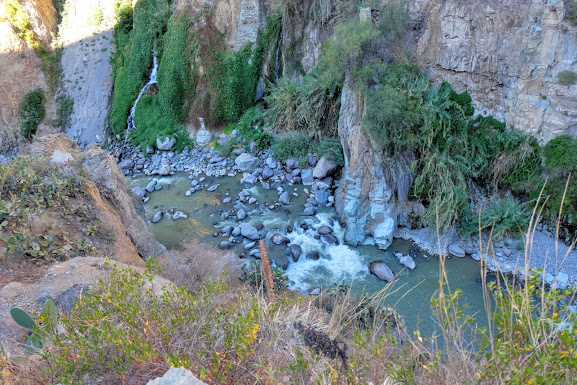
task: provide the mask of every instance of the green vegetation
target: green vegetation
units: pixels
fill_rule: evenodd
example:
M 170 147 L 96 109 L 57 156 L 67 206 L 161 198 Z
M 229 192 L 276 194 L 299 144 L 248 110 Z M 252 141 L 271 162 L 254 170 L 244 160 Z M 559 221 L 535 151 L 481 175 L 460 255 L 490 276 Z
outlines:
M 509 198 L 499 198 L 490 202 L 488 207 L 480 209 L 478 214 L 468 213 L 463 220 L 461 230 L 462 233 L 468 235 L 478 235 L 480 228 L 483 232 L 487 231 L 491 233 L 495 239 L 501 239 L 505 236 L 520 236 L 529 223 L 530 216 L 529 212 L 525 209 L 525 205 L 521 204 L 517 199 L 511 197 Z
M 247 286 L 231 288 L 221 279 L 207 280 L 192 291 L 172 283 L 160 288 L 155 276 L 159 271 L 150 259 L 144 272 L 113 267 L 107 280 L 101 281 L 77 302 L 70 314 L 59 314 L 58 326 L 42 313 L 36 320 L 25 321 L 30 326 L 46 320 L 43 351 L 32 367 L 0 360 L 0 376 L 10 370 L 18 382 L 32 378 L 52 383 L 79 383 L 88 378 L 96 382 L 116 383 L 129 377 L 143 383 L 162 374 L 170 366 L 187 368 L 206 383 L 303 384 L 355 384 L 380 383 L 445 383 L 448 377 L 454 383 L 545 384 L 570 383 L 577 373 L 575 329 L 577 325 L 577 315 L 566 307 L 573 295 L 570 291 L 544 288 L 541 271 L 532 272 L 523 280 L 507 279 L 487 283 L 486 273 L 482 274 L 484 294 L 487 299 L 488 327 L 479 327 L 468 313 L 460 290 L 451 291 L 443 275 L 446 260 L 442 257 L 439 288 L 431 297 L 430 305 L 441 336 L 428 337 L 417 331 L 411 336 L 406 332 L 394 310 L 381 306 L 387 295 L 387 288 L 371 297 L 354 298 L 346 288 L 339 287 L 322 292 L 319 296 L 300 297 L 284 290 L 281 276 L 274 293 L 264 293 L 262 275 L 257 272 L 250 276 L 257 287 Z
M 567 136 L 561 136 L 552 140 L 544 147 L 543 151 L 545 159 L 545 165 L 542 178 L 547 180 L 544 189 L 543 193 L 548 199 L 546 205 L 547 210 L 551 216 L 557 217 L 562 207 L 562 219 L 572 222 L 577 220 L 577 186 L 574 182 L 572 176 L 577 172 L 577 140 Z M 531 190 L 531 198 L 536 199 L 541 191 L 542 181 L 534 178 L 533 186 L 538 187 Z
M 312 133 L 320 132 L 324 135 L 336 136 L 339 113 L 340 99 L 340 88 L 325 88 L 318 71 L 313 71 L 312 73 L 304 77 L 302 81 L 293 80 L 289 78 L 281 78 L 276 85 L 273 85 L 265 99 L 269 107 L 265 112 L 265 120 L 278 132 L 287 132 L 296 131 Z
M 194 34 L 188 31 L 193 21 L 184 16 L 174 15 L 169 18 L 166 32 L 162 39 L 164 49 L 158 69 L 158 93 L 154 95 L 143 95 L 136 107 L 134 119 L 137 129 L 129 133 L 130 141 L 145 150 L 147 146 L 154 147 L 157 137 L 175 137 L 177 141 L 177 150 L 191 144 L 188 134 L 182 123 L 187 113 L 187 100 L 191 98 L 195 85 L 192 67 L 195 54 L 194 39 Z
M 376 86 L 368 92 L 363 126 L 370 138 L 374 148 L 383 152 L 384 156 L 394 162 L 398 154 L 411 154 L 416 160 L 411 166 L 415 173 L 412 194 L 429 206 L 423 221 L 430 227 L 434 227 L 438 216 L 442 230 L 455 223 L 467 213 L 468 194 L 467 182 L 473 180 L 483 185 L 508 186 L 515 185 L 520 178 L 527 178 L 533 173 L 540 162 L 538 145 L 523 135 L 505 130 L 505 125 L 490 117 L 473 117 L 474 110 L 471 104 L 471 97 L 466 93 L 458 94 L 445 82 L 438 88 L 415 66 L 409 63 L 392 62 L 387 65 Z
M 100 27 L 102 23 L 103 19 L 103 16 L 102 11 L 98 5 L 96 3 L 96 5 L 92 14 L 87 21 L 88 24 L 96 27 Z
M 40 264 L 57 260 L 65 260 L 75 256 L 86 256 L 94 251 L 90 238 L 61 230 L 69 226 L 75 230 L 84 228 L 86 224 L 91 223 L 97 215 L 94 207 L 87 202 L 88 191 L 84 179 L 84 169 L 75 162 L 65 169 L 50 165 L 49 160 L 43 157 L 14 157 L 10 163 L 0 165 L 0 238 L 4 243 L 6 248 L 5 257 L 22 258 Z M 59 223 L 58 228 L 53 228 L 53 222 Z
M 300 167 L 306 167 L 308 158 L 308 154 L 316 154 L 320 157 L 324 156 L 335 163 L 340 166 L 344 166 L 344 159 L 341 144 L 337 138 L 323 137 L 318 143 L 311 139 L 307 134 L 301 133 L 290 133 L 275 138 L 272 145 L 271 150 L 272 155 L 276 158 L 285 161 L 290 158 L 295 158 L 298 162 Z
M 575 84 L 577 81 L 577 73 L 576 73 L 572 71 L 567 70 L 559 72 L 558 77 L 558 83 L 562 85 L 569 86 Z
M 212 60 L 215 63 L 208 75 L 212 95 L 211 114 L 219 121 L 230 123 L 238 120 L 244 112 L 255 104 L 256 87 L 262 72 L 262 68 L 265 58 L 275 46 L 279 38 L 281 22 L 280 14 L 272 12 L 267 18 L 265 27 L 260 31 L 256 45 L 248 44 L 236 52 L 226 52 L 222 49 L 214 49 Z
M 163 32 L 166 28 L 168 19 L 170 15 L 170 0 L 143 0 L 136 3 L 133 11 L 129 0 L 117 2 L 115 12 L 116 18 L 115 35 L 116 50 L 112 57 L 114 82 L 114 96 L 111 109 L 110 118 L 111 128 L 114 134 L 123 135 L 126 129 L 126 120 L 130 109 L 148 73 L 152 60 L 152 56 L 155 50 L 157 55 L 161 56 L 162 44 L 161 40 Z
M 566 17 L 572 25 L 577 25 L 577 2 L 573 0 L 567 5 L 566 4 L 567 9 L 566 13 Z
M 45 98 L 44 91 L 40 89 L 37 89 L 26 94 L 20 106 L 20 111 L 22 118 L 22 120 L 19 125 L 21 134 L 27 139 L 31 139 L 35 134 L 39 124 L 44 118 L 46 113 L 45 106 Z
M 52 122 L 53 127 L 58 127 L 63 131 L 69 126 L 70 122 L 70 117 L 74 110 L 74 100 L 70 98 L 61 96 L 57 98 L 57 105 L 58 105 L 56 114 L 56 118 Z
M 11 316 L 16 323 L 21 326 L 30 330 L 31 333 L 26 342 L 24 350 L 25 354 L 33 354 L 38 352 L 49 340 L 50 334 L 49 329 L 53 328 L 57 325 L 58 313 L 56 306 L 52 300 L 49 299 L 44 302 L 41 313 L 38 318 L 39 323 L 37 324 L 28 313 L 17 307 L 12 308 L 10 311 Z

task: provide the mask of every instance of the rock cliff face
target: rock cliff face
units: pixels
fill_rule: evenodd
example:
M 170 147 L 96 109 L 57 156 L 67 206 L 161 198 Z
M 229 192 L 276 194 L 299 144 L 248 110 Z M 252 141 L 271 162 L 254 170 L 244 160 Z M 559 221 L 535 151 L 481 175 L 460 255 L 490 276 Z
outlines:
M 338 130 L 344 152 L 345 166 L 339 188 L 336 194 L 336 208 L 341 221 L 346 224 L 345 241 L 355 246 L 364 241 L 367 236 L 373 236 L 376 244 L 382 249 L 386 249 L 391 243 L 397 223 L 396 209 L 394 191 L 384 170 L 383 155 L 374 151 L 368 138 L 364 133 L 361 126 L 362 108 L 362 98 L 351 89 L 351 80 L 347 77 L 342 93 L 340 115 L 338 126 Z
M 532 0 L 528 2 L 513 0 L 455 1 L 412 0 L 408 2 L 413 18 L 422 20 L 422 32 L 415 38 L 415 51 L 419 61 L 433 78 L 450 82 L 458 92 L 467 91 L 471 94 L 475 108 L 483 114 L 489 114 L 507 122 L 508 126 L 521 130 L 537 138 L 540 144 L 544 144 L 555 137 L 563 134 L 577 136 L 577 85 L 565 86 L 558 83 L 557 75 L 562 71 L 577 71 L 577 28 L 565 20 L 566 6 L 564 0 Z
M 0 21 L 0 67 L 2 71 L 0 78 L 0 93 L 2 97 L 0 101 L 0 153 L 8 153 L 17 149 L 20 141 L 20 136 L 18 132 L 18 124 L 20 120 L 19 106 L 25 95 L 36 88 L 47 89 L 46 79 L 42 71 L 42 61 L 26 44 L 23 40 L 19 38 L 7 21 Z M 56 25 L 56 12 L 51 0 L 25 0 L 20 3 L 27 14 L 34 32 L 46 43 L 51 43 L 51 34 Z M 47 99 L 47 116 L 50 116 L 52 105 L 51 101 Z M 46 130 L 48 126 L 42 125 L 38 128 L 41 132 Z

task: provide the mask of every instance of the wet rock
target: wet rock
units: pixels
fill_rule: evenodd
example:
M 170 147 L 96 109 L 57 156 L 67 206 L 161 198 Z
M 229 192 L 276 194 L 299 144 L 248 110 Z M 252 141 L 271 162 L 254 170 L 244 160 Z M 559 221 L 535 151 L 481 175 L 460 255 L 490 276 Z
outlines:
M 257 181 L 257 177 L 252 174 L 246 172 L 240 182 L 243 183 L 255 184 Z
M 155 213 L 151 220 L 152 223 L 158 223 L 162 218 L 164 214 L 162 211 L 159 211 Z
M 212 192 L 216 190 L 220 185 L 221 184 L 217 184 L 213 185 L 209 187 L 208 187 L 207 191 L 210 192 Z
M 320 190 L 316 192 L 316 200 L 318 205 L 321 206 L 326 206 L 328 203 L 328 199 L 330 195 L 330 192 L 326 190 Z
M 241 209 L 237 211 L 237 219 L 240 220 L 244 220 L 247 216 L 247 214 L 245 210 L 243 209 Z
M 255 248 L 256 242 L 252 241 L 254 242 L 251 242 L 247 243 L 244 247 L 245 250 L 249 250 L 253 248 L 254 246 Z
M 293 232 L 293 227 L 289 225 L 289 226 L 286 227 L 286 232 L 289 234 Z
M 301 169 L 297 168 L 293 170 L 291 174 L 292 177 L 296 177 L 300 175 L 301 173 Z
M 228 241 L 223 241 L 219 244 L 219 248 L 224 250 L 232 248 L 234 245 L 234 244 Z
M 190 196 L 191 196 L 193 192 L 191 190 L 187 190 L 185 193 L 185 196 L 189 197 Z
M 448 249 L 449 254 L 452 255 L 456 257 L 462 258 L 466 255 L 464 250 L 457 244 L 451 244 Z
M 232 200 L 232 198 L 230 197 L 225 198 L 222 202 L 223 204 L 227 204 L 231 202 Z
M 326 234 L 321 237 L 329 244 L 332 245 L 339 245 L 339 242 L 337 238 L 332 234 Z
M 390 217 L 386 217 L 384 221 L 377 226 L 374 231 L 373 236 L 375 243 L 380 249 L 384 250 L 388 248 L 392 242 L 393 235 L 395 228 L 394 220 Z
M 412 257 L 408 255 L 405 255 L 399 259 L 399 263 L 403 265 L 412 270 L 415 269 L 416 265 L 413 258 Z
M 394 275 L 390 269 L 385 263 L 384 261 L 374 261 L 369 265 L 369 269 L 371 273 L 381 280 L 386 281 L 388 282 L 393 280 L 394 279 Z
M 324 157 L 322 157 L 318 162 L 313 171 L 313 177 L 318 179 L 322 179 L 328 176 L 329 176 L 336 170 L 337 166 L 335 163 L 329 160 Z
M 290 244 L 289 248 L 290 254 L 294 262 L 297 262 L 299 259 L 302 253 L 302 249 L 299 245 L 295 244 Z
M 245 153 L 244 153 L 240 155 L 235 159 L 235 164 L 239 167 L 240 171 L 245 172 L 254 172 L 258 166 L 261 160 L 249 154 Z
M 271 256 L 269 255 L 270 260 L 277 266 L 284 270 L 286 270 L 287 269 L 289 265 L 289 261 L 286 255 L 273 255 Z
M 178 211 L 173 214 L 172 219 L 175 220 L 182 218 L 186 219 L 189 216 L 180 211 Z
M 146 190 L 144 188 L 140 187 L 134 187 L 132 190 L 132 192 L 140 198 L 144 198 L 145 194 L 146 194 Z
M 157 184 L 157 180 L 155 179 L 154 179 L 150 181 L 145 188 L 146 191 L 150 193 L 154 192 Z
M 165 164 L 166 165 L 161 165 L 158 170 L 158 175 L 165 176 L 169 175 L 171 170 L 169 165 Z
M 289 205 L 290 203 L 290 195 L 286 191 L 282 193 L 279 198 L 279 202 L 284 205 Z
M 233 230 L 233 226 L 230 225 L 225 227 L 221 230 L 221 234 L 223 234 L 223 236 L 228 236 Z
M 259 249 L 254 249 L 249 252 L 249 255 L 256 258 L 260 258 L 260 253 Z
M 304 169 L 302 170 L 301 171 L 301 180 L 303 185 L 311 185 L 314 183 L 313 174 L 313 170 L 311 169 Z
M 317 251 L 309 251 L 311 252 L 307 252 L 306 257 L 308 259 L 314 260 L 318 260 L 320 257 L 320 253 Z
M 248 204 L 253 204 L 257 202 L 257 199 L 253 197 L 252 197 L 248 199 Z
M 316 209 L 313 207 L 306 207 L 302 214 L 304 216 L 314 216 L 316 213 Z
M 262 183 L 261 181 L 261 185 L 262 189 L 267 190 L 271 189 L 270 188 L 270 187 L 269 183 L 263 181 Z
M 247 223 L 242 223 L 240 226 L 240 232 L 242 236 L 248 239 L 253 240 L 257 240 L 260 238 L 258 230 L 253 226 Z
M 176 143 L 176 139 L 174 138 L 170 138 L 166 137 L 162 139 L 157 137 L 156 141 L 156 145 L 157 149 L 164 151 L 168 151 L 172 149 L 172 148 Z
M 236 227 L 232 230 L 231 235 L 237 237 L 241 235 L 241 233 L 240 226 Z
M 331 234 L 333 233 L 333 229 L 328 226 L 321 226 L 317 229 L 317 233 L 321 235 Z
M 287 244 L 290 243 L 290 240 L 286 237 L 279 233 L 275 233 L 271 238 L 272 242 L 277 245 Z

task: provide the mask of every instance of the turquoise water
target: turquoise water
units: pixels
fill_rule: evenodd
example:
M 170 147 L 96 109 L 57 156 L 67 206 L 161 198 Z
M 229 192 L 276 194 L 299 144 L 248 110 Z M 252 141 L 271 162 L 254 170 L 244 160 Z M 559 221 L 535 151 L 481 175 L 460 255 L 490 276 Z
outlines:
M 245 221 L 255 226 L 261 225 L 271 232 L 280 232 L 303 249 L 303 254 L 296 264 L 292 259 L 286 272 L 290 289 L 302 291 L 330 287 L 341 284 L 350 286 L 353 293 L 374 293 L 384 288 L 387 284 L 369 273 L 368 265 L 373 261 L 384 260 L 397 277 L 389 287 L 384 303 L 395 308 L 403 317 L 408 331 L 420 330 L 425 335 L 433 333 L 435 325 L 428 302 L 439 286 L 439 260 L 435 257 L 425 258 L 426 254 L 411 242 L 395 239 L 388 250 L 384 251 L 370 245 L 353 248 L 343 244 L 344 229 L 338 223 L 334 209 L 330 208 L 320 209 L 316 217 L 300 217 L 307 196 L 303 192 L 304 186 L 300 185 L 287 188 L 290 193 L 295 193 L 299 196 L 291 196 L 291 204 L 275 210 L 267 208 L 279 198 L 276 190 L 266 190 L 256 187 L 250 189 L 251 196 L 257 198 L 258 203 L 241 205 L 249 214 Z M 172 208 L 176 211 L 183 211 L 189 218 L 173 220 L 167 215 L 157 224 L 148 223 L 157 240 L 170 248 L 176 247 L 185 239 L 198 239 L 215 247 L 225 238 L 213 237 L 213 233 L 228 225 L 237 226 L 236 220 L 223 220 L 221 213 L 232 208 L 239 192 L 245 187 L 239 183 L 239 177 L 207 177 L 202 183 L 208 185 L 221 184 L 215 192 L 201 190 L 188 197 L 183 194 L 190 188 L 189 174 L 181 173 L 173 176 L 160 178 L 158 182 L 166 187 L 151 194 L 150 199 L 145 205 L 146 215 L 149 220 L 157 211 Z M 467 257 L 447 260 L 446 267 L 450 288 L 463 290 L 462 304 L 467 304 L 470 314 L 476 314 L 477 323 L 486 324 L 482 293 L 480 263 Z M 315 239 L 316 229 L 322 225 L 330 225 L 341 245 L 329 245 L 325 241 Z M 398 263 L 393 251 L 413 256 L 417 266 L 415 270 L 408 270 Z M 130 188 L 137 186 L 145 187 L 153 177 L 137 176 L 128 179 Z M 286 248 L 267 243 L 269 254 L 283 254 Z M 304 253 L 317 250 L 321 257 L 317 260 L 306 259 Z M 226 204 L 220 203 L 227 197 L 231 197 L 233 202 Z M 243 250 L 242 244 L 236 246 L 235 251 L 239 253 Z M 306 232 L 300 226 L 305 222 L 309 228 Z M 291 233 L 285 232 L 288 225 L 295 230 Z

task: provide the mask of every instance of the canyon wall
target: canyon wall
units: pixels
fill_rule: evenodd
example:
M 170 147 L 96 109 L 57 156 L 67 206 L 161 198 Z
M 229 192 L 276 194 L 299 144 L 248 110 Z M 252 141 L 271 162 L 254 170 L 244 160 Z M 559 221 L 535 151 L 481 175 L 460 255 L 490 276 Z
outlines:
M 577 84 L 569 86 L 558 84 L 558 74 L 562 71 L 577 71 L 577 28 L 569 23 L 565 16 L 567 4 L 561 0 L 534 0 L 528 1 L 506 0 L 461 1 L 409 0 L 412 19 L 418 20 L 420 31 L 414 35 L 414 51 L 418 60 L 433 79 L 447 81 L 459 92 L 468 91 L 478 112 L 495 116 L 512 127 L 534 136 L 542 145 L 557 136 L 565 134 L 577 137 Z

